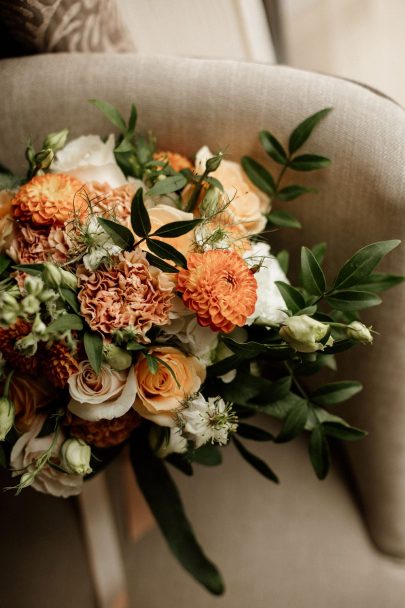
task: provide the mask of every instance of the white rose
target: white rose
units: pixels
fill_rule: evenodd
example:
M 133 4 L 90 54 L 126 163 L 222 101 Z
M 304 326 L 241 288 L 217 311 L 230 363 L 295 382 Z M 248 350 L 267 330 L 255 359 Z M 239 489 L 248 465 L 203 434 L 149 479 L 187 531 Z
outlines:
M 90 467 L 91 449 L 82 439 L 72 438 L 68 439 L 62 444 L 60 452 L 62 465 L 68 473 L 73 474 L 86 475 L 92 472 L 92 468 Z
M 132 370 L 117 371 L 106 365 L 102 365 L 99 375 L 95 373 L 88 361 L 84 361 L 80 363 L 78 372 L 70 376 L 68 381 L 70 394 L 72 398 L 68 406 L 70 411 L 81 418 L 90 421 L 97 421 L 103 419 L 111 419 L 122 416 L 131 408 L 134 403 L 137 391 L 136 377 Z
M 283 321 L 288 315 L 284 312 L 286 305 L 275 283 L 277 281 L 289 282 L 285 274 L 281 268 L 276 258 L 270 254 L 270 246 L 265 243 L 261 242 L 252 244 L 252 250 L 246 253 L 245 257 L 255 264 L 262 262 L 260 270 L 254 274 L 257 282 L 257 300 L 254 312 L 247 320 L 247 324 L 250 325 L 254 322 L 265 324 L 277 325 Z
M 186 452 L 188 447 L 188 442 L 186 438 L 182 436 L 181 430 L 177 427 L 171 427 L 170 430 L 169 439 L 167 443 L 163 442 L 156 454 L 160 458 L 165 458 L 169 455 L 173 453 L 177 453 L 181 454 Z
M 70 142 L 61 150 L 57 153 L 56 158 L 52 164 L 51 171 L 55 173 L 63 173 L 71 175 L 85 182 L 93 181 L 102 182 L 107 182 L 112 188 L 116 188 L 126 183 L 125 176 L 117 164 L 113 152 L 115 145 L 114 135 L 111 134 L 105 143 L 98 135 L 90 135 L 82 136 Z
M 13 476 L 20 475 L 22 470 L 27 469 L 26 476 L 29 477 L 32 463 L 45 452 L 49 449 L 54 439 L 54 434 L 42 437 L 37 436 L 42 428 L 45 418 L 44 416 L 37 416 L 34 421 L 29 431 L 23 434 L 17 441 L 12 449 L 10 457 L 10 466 L 14 470 Z M 30 484 L 34 489 L 43 493 L 65 498 L 79 494 L 82 489 L 83 479 L 81 475 L 76 475 L 64 473 L 48 464 L 46 464 L 35 477 L 34 481 Z M 59 460 L 59 455 L 60 447 L 65 439 L 60 431 L 52 452 L 54 457 Z

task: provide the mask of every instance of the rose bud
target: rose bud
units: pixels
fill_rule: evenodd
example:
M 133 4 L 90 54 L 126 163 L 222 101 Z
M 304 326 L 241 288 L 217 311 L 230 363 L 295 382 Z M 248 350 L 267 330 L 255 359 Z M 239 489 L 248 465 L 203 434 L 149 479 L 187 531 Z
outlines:
M 54 152 L 59 150 L 65 146 L 68 134 L 68 130 L 66 128 L 58 132 L 48 134 L 43 143 L 43 148 L 51 148 Z
M 373 337 L 371 333 L 369 328 L 368 328 L 362 323 L 358 321 L 354 321 L 349 324 L 346 330 L 347 336 L 352 339 L 357 341 L 365 345 L 373 344 Z
M 3 441 L 13 426 L 14 422 L 15 412 L 14 405 L 8 397 L 4 396 L 0 398 L 0 441 Z
M 74 291 L 78 289 L 78 283 L 76 275 L 70 272 L 63 269 L 59 269 L 59 271 L 61 275 L 61 285 L 62 287 L 66 287 Z
M 37 168 L 42 169 L 40 170 L 48 169 L 52 162 L 55 156 L 54 151 L 50 148 L 46 148 L 37 153 L 34 158 L 35 163 Z
M 55 264 L 48 262 L 43 263 L 44 268 L 42 272 L 42 277 L 45 283 L 51 288 L 56 289 L 61 285 L 62 281 L 62 275 L 60 270 Z
M 214 172 L 218 169 L 223 158 L 223 154 L 224 153 L 220 152 L 218 154 L 213 157 L 209 158 L 206 162 L 206 173 Z
M 288 343 L 291 347 L 297 351 L 307 353 L 315 352 L 319 350 L 323 350 L 325 345 L 320 342 L 325 337 L 329 330 L 329 326 L 313 319 L 307 315 L 293 316 L 284 320 L 279 333 L 283 340 Z M 330 337 L 326 345 L 330 346 L 334 341 Z
M 103 357 L 106 363 L 113 369 L 117 371 L 122 371 L 128 369 L 132 364 L 132 356 L 128 352 L 121 348 L 113 344 L 105 343 L 103 350 Z
M 81 439 L 72 438 L 66 440 L 62 445 L 60 454 L 63 468 L 70 474 L 86 475 L 92 472 L 92 468 L 90 466 L 91 450 L 89 445 L 88 445 Z

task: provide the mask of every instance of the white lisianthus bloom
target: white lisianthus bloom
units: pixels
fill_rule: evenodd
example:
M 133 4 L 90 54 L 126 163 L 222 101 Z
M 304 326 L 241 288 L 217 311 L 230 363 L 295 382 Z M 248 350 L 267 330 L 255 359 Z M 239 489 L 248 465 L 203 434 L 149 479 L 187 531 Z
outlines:
M 210 397 L 207 401 L 202 394 L 198 393 L 186 401 L 185 407 L 179 414 L 179 422 L 183 435 L 193 441 L 197 449 L 208 442 L 217 443 L 224 446 L 228 441 L 230 433 L 235 432 L 237 428 L 237 420 L 236 416 L 229 405 L 224 402 L 220 397 L 214 398 Z
M 98 135 L 89 135 L 81 136 L 71 141 L 61 150 L 57 152 L 56 158 L 51 166 L 51 171 L 55 173 L 63 173 L 71 175 L 84 182 L 96 181 L 102 183 L 107 182 L 112 188 L 116 188 L 126 183 L 126 178 L 116 162 L 114 155 L 115 139 L 112 133 L 104 143 Z
M 260 269 L 254 274 L 257 282 L 257 300 L 255 309 L 253 313 L 247 320 L 247 325 L 251 325 L 253 322 L 264 324 L 276 325 L 282 322 L 288 315 L 285 313 L 286 305 L 275 283 L 277 281 L 289 282 L 285 274 L 281 268 L 276 258 L 270 254 L 270 246 L 266 243 L 262 242 L 252 243 L 252 250 L 247 253 L 245 257 L 252 265 L 261 264 Z
M 160 458 L 165 458 L 169 455 L 173 453 L 177 453 L 181 454 L 186 452 L 188 447 L 188 443 L 187 439 L 183 436 L 181 430 L 177 427 L 170 428 L 170 432 L 168 441 L 163 443 L 155 454 Z
M 331 335 L 325 345 L 321 342 L 325 337 L 330 329 L 328 324 L 323 323 L 316 320 L 307 315 L 287 317 L 284 321 L 279 333 L 283 340 L 287 343 L 294 349 L 299 352 L 310 353 L 324 350 L 325 346 L 330 346 L 334 343 Z
M 83 257 L 83 262 L 86 269 L 90 271 L 96 270 L 102 262 L 108 260 L 111 256 L 118 255 L 122 250 L 119 246 L 115 245 L 110 236 L 103 229 L 99 223 L 96 216 L 92 216 L 85 227 L 86 235 L 91 244 L 87 252 Z
M 71 474 L 86 475 L 92 473 L 92 468 L 90 467 L 91 449 L 89 445 L 85 443 L 82 439 L 71 438 L 66 440 L 65 440 L 61 447 L 60 453 L 62 466 L 66 471 Z
M 67 406 L 70 411 L 84 420 L 95 421 L 102 419 L 112 419 L 123 415 L 133 406 L 137 392 L 137 385 L 135 375 L 132 368 L 128 371 L 116 371 L 104 363 L 101 367 L 99 374 L 95 373 L 88 361 L 81 361 L 78 372 L 70 376 L 68 380 L 69 390 L 72 399 Z

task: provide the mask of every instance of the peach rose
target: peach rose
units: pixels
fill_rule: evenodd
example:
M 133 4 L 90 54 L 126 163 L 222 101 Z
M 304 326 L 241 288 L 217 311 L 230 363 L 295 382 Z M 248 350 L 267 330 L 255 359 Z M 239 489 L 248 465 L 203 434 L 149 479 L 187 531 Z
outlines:
M 11 204 L 14 194 L 8 190 L 0 191 L 0 252 L 5 253 L 11 257 L 13 261 L 18 262 L 17 247 L 15 236 L 15 225 L 11 213 Z
M 137 390 L 135 377 L 132 371 L 116 371 L 106 365 L 102 365 L 99 374 L 94 371 L 88 361 L 84 361 L 79 364 L 78 372 L 70 376 L 68 382 L 70 394 L 72 398 L 67 407 L 70 411 L 84 420 L 93 421 L 104 419 L 110 420 L 123 415 L 130 409 L 134 402 Z
M 164 365 L 159 363 L 156 373 L 152 373 L 149 369 L 145 355 L 141 355 L 134 367 L 134 372 L 138 389 L 137 398 L 134 405 L 135 410 L 142 416 L 151 420 L 158 425 L 170 427 L 175 426 L 176 414 L 182 403 L 188 396 L 197 392 L 205 378 L 206 373 L 203 365 L 194 356 L 188 356 L 176 348 L 167 346 L 157 346 L 149 350 L 149 354 L 162 360 L 170 367 L 173 373 Z
M 151 223 L 151 232 L 153 232 L 166 224 L 178 221 L 185 221 L 194 219 L 193 214 L 182 211 L 164 204 L 148 209 L 148 211 Z M 181 236 L 173 238 L 164 238 L 156 237 L 156 238 L 173 246 L 185 256 L 193 250 L 194 232 L 191 231 Z M 141 244 L 142 249 L 147 249 L 146 245 Z
M 49 385 L 41 380 L 30 376 L 25 376 L 17 373 L 13 375 L 10 387 L 10 398 L 14 404 L 16 416 L 15 421 L 15 425 L 18 431 L 22 433 L 28 431 L 31 427 L 39 409 L 44 407 L 55 401 L 55 393 Z
M 248 234 L 255 234 L 261 232 L 264 228 L 266 224 L 266 219 L 263 214 L 269 212 L 270 209 L 268 197 L 256 188 L 247 177 L 242 168 L 237 162 L 222 160 L 218 169 L 214 172 L 211 175 L 220 181 L 223 185 L 226 197 L 230 200 L 227 211 L 235 224 L 242 224 Z M 196 167 L 200 173 L 204 171 L 206 161 L 213 155 L 206 145 L 197 152 L 196 159 Z

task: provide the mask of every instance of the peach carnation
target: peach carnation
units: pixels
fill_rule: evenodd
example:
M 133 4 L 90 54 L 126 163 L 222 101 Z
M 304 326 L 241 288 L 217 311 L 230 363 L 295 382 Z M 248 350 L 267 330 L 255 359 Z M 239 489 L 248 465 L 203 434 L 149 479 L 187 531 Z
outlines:
M 17 340 L 29 334 L 31 330 L 31 324 L 22 319 L 18 319 L 16 323 L 6 328 L 0 327 L 0 348 L 5 360 L 9 362 L 11 366 L 20 371 L 33 374 L 37 370 L 38 364 L 38 359 L 36 356 L 30 357 L 22 356 L 14 347 Z
M 121 444 L 129 437 L 133 430 L 139 426 L 141 422 L 141 417 L 131 408 L 128 412 L 121 416 L 110 420 L 106 419 L 102 419 L 98 421 L 90 421 L 84 420 L 68 412 L 66 419 L 66 425 L 70 427 L 70 432 L 72 436 L 83 440 L 90 445 L 100 448 L 105 448 L 115 446 Z
M 193 164 L 184 156 L 178 153 L 169 151 L 158 151 L 153 156 L 154 160 L 167 162 L 174 170 L 178 172 L 186 168 L 191 170 L 195 169 L 194 168 Z
M 68 349 L 66 345 L 62 343 L 54 343 L 46 354 L 44 361 L 45 362 L 44 369 L 45 375 L 51 384 L 56 387 L 61 388 L 65 387 L 70 376 L 78 371 L 79 367 L 79 364 L 72 352 Z
M 149 349 L 149 354 L 163 361 L 165 365 L 159 362 L 156 374 L 150 370 L 145 356 L 141 354 L 133 370 L 135 374 L 138 390 L 134 408 L 140 415 L 151 420 L 157 424 L 170 427 L 175 425 L 176 414 L 185 399 L 198 391 L 206 376 L 205 367 L 193 356 L 188 356 L 176 348 L 167 346 L 161 346 Z
M 254 311 L 257 298 L 257 284 L 256 279 L 244 260 L 237 253 L 227 250 L 218 249 L 202 253 L 193 253 L 188 258 L 188 269 L 181 269 L 178 275 L 177 289 L 181 292 L 184 304 L 197 315 L 198 322 L 203 326 L 209 326 L 212 330 L 227 333 L 231 332 L 236 326 L 243 326 L 248 318 Z
M 78 193 L 83 186 L 82 182 L 71 176 L 60 174 L 44 174 L 33 178 L 19 189 L 12 202 L 14 217 L 19 220 L 41 226 L 62 225 L 73 218 L 74 214 L 81 216 L 85 213 L 87 206 L 84 200 Z
M 92 329 L 101 331 L 105 334 L 110 334 L 119 329 L 131 326 L 139 333 L 139 338 L 146 343 L 150 341 L 145 335 L 153 325 L 165 325 L 168 321 L 168 317 L 174 295 L 173 290 L 173 284 L 165 274 L 148 263 L 143 252 L 137 250 L 131 253 L 126 252 L 117 257 L 117 261 L 112 268 L 89 272 L 82 266 L 78 268 L 79 284 L 80 290 L 78 296 L 81 306 L 81 312 Z
M 93 182 L 87 185 L 86 189 L 89 195 L 94 211 L 98 214 L 104 215 L 107 217 L 111 216 L 115 219 L 124 223 L 130 217 L 132 200 L 137 189 L 134 183 L 127 183 L 114 189 L 107 183 Z

